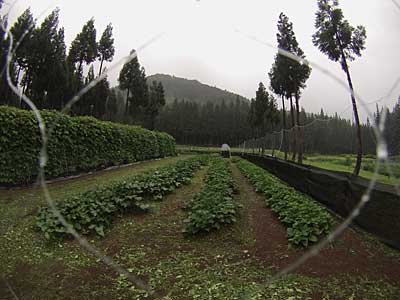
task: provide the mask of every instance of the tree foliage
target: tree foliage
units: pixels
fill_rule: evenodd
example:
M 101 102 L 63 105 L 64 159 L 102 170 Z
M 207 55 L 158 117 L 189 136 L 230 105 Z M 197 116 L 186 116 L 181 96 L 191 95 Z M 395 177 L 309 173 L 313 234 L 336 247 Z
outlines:
M 165 97 L 164 90 L 162 83 L 160 82 L 153 81 L 151 86 L 149 88 L 149 98 L 148 103 L 145 109 L 145 111 L 147 119 L 147 126 L 150 130 L 154 130 L 155 126 L 155 122 L 158 115 L 159 115 L 160 111 L 162 108 L 166 103 Z
M 148 88 L 147 84 L 145 71 L 143 67 L 141 67 L 134 49 L 130 53 L 133 58 L 129 62 L 125 63 L 119 75 L 119 81 L 121 89 L 126 90 L 127 94 L 126 101 L 126 115 L 130 114 L 131 115 L 137 114 L 138 110 L 142 107 L 146 106 L 148 102 Z
M 167 105 L 161 110 L 159 117 L 156 123 L 156 130 L 164 131 L 174 136 L 179 144 L 211 146 L 220 146 L 224 143 L 231 145 L 238 145 L 243 141 L 251 138 L 251 130 L 248 122 L 249 102 L 240 101 L 239 99 L 226 105 L 222 99 L 219 103 L 208 102 L 204 105 L 183 100 L 176 99 L 174 102 Z
M 20 74 L 28 67 L 28 60 L 30 52 L 32 46 L 34 46 L 32 43 L 33 39 L 34 31 L 36 24 L 32 14 L 30 8 L 29 8 L 22 13 L 22 14 L 13 25 L 10 29 L 14 42 L 13 49 L 15 49 L 13 68 L 18 69 L 16 76 L 14 80 L 16 85 L 18 85 L 19 81 Z
M 318 9 L 316 16 L 315 26 L 317 30 L 313 37 L 313 43 L 320 51 L 328 56 L 332 60 L 336 62 L 340 62 L 343 68 L 345 68 L 345 60 L 353 61 L 356 56 L 361 56 L 361 51 L 365 49 L 366 31 L 365 27 L 362 26 L 352 27 L 344 17 L 343 11 L 339 7 L 339 1 L 335 0 L 318 0 Z
M 272 67 L 268 75 L 270 80 L 271 90 L 282 98 L 283 113 L 282 114 L 283 124 L 283 129 L 287 128 L 284 98 L 289 99 L 290 103 L 291 120 L 292 122 L 291 127 L 297 125 L 298 129 L 300 125 L 300 106 L 299 101 L 302 89 L 306 88 L 305 84 L 311 73 L 311 69 L 307 63 L 304 53 L 298 43 L 293 29 L 293 25 L 285 14 L 279 14 L 277 40 L 279 50 L 276 56 Z M 300 164 L 302 161 L 302 141 L 299 129 L 297 134 L 293 139 L 293 154 L 292 159 L 294 160 L 297 152 L 299 153 L 298 160 Z M 287 144 L 286 133 L 284 133 L 283 142 L 284 145 L 285 159 L 287 158 Z M 296 101 L 296 120 L 294 112 L 293 96 Z M 288 57 L 288 54 L 295 55 L 299 60 Z
M 252 100 L 250 110 L 249 117 L 249 121 L 251 126 L 253 130 L 253 137 L 259 137 L 265 135 L 278 121 L 278 111 L 276 101 L 268 92 L 265 87 L 263 83 L 259 83 L 259 87 L 256 92 L 256 96 L 255 100 Z
M 344 17 L 342 10 L 340 9 L 338 0 L 318 0 L 318 9 L 315 22 L 316 32 L 313 36 L 313 43 L 320 51 L 328 56 L 332 60 L 340 63 L 342 68 L 346 74 L 351 95 L 353 110 L 357 131 L 357 138 L 358 142 L 357 151 L 357 159 L 354 171 L 354 175 L 358 175 L 361 169 L 362 155 L 362 138 L 361 129 L 356 100 L 354 94 L 354 89 L 349 70 L 348 61 L 353 61 L 356 56 L 361 56 L 361 51 L 365 49 L 366 31 L 362 25 L 356 28 L 352 27 Z
M 100 62 L 99 75 L 100 76 L 103 71 L 103 64 L 105 61 L 110 62 L 112 61 L 115 53 L 114 43 L 113 32 L 113 28 L 111 23 L 109 24 L 108 24 L 104 32 L 103 33 L 98 45 L 98 54 Z
M 36 104 L 40 108 L 60 108 L 62 105 L 63 91 L 66 85 L 65 70 L 66 49 L 64 39 L 64 28 L 58 28 L 59 24 L 59 9 L 55 9 L 33 33 L 32 42 L 32 47 L 29 52 L 28 61 L 28 66 L 23 80 L 23 84 L 26 88 L 25 92 Z
M 70 48 L 69 53 L 69 60 L 73 63 L 78 64 L 77 69 L 77 73 L 82 73 L 82 69 L 83 63 L 90 64 L 95 61 L 98 56 L 98 46 L 96 40 L 96 30 L 94 26 L 94 19 L 92 18 L 83 26 L 82 30 L 76 37 L 73 41 Z
M 202 83 L 197 80 L 192 80 L 164 74 L 155 74 L 147 77 L 148 84 L 152 84 L 152 81 L 157 81 L 162 83 L 165 91 L 165 95 L 167 103 L 172 103 L 176 98 L 204 105 L 208 102 L 221 105 L 223 99 L 227 105 L 233 102 L 233 103 L 239 98 L 240 101 L 248 101 L 248 99 L 244 97 L 231 92 L 214 86 L 210 86 Z
M 379 126 L 384 110 L 385 110 L 386 119 L 384 121 L 384 133 L 383 131 L 384 142 L 387 144 L 389 155 L 394 156 L 400 155 L 400 138 L 399 140 L 400 132 L 400 96 L 397 102 L 391 112 L 388 108 L 377 108 L 377 112 L 375 114 L 375 121 L 377 126 Z
M 33 101 L 39 109 L 44 108 L 60 110 L 82 87 L 95 79 L 94 62 L 99 58 L 101 65 L 100 71 L 104 71 L 103 64 L 112 61 L 115 50 L 113 45 L 112 28 L 111 24 L 108 25 L 97 46 L 96 31 L 93 18 L 87 22 L 71 44 L 68 55 L 66 55 L 65 33 L 63 28 L 59 26 L 59 11 L 57 7 L 38 27 L 30 9 L 25 10 L 12 26 L 10 31 L 13 37 L 13 57 L 9 70 L 14 84 Z M 106 77 L 79 100 L 72 109 L 73 113 L 79 115 L 91 115 L 101 118 L 106 116 L 106 103 L 110 93 L 110 85 Z M 13 95 L 7 83 L 6 72 L 2 72 L 0 80 L 0 104 L 4 104 L 25 107 L 19 100 L 19 96 Z M 5 39 L 4 30 L 0 32 L 0 66 L 4 71 L 8 52 L 9 39 Z M 85 76 L 85 65 L 89 67 Z

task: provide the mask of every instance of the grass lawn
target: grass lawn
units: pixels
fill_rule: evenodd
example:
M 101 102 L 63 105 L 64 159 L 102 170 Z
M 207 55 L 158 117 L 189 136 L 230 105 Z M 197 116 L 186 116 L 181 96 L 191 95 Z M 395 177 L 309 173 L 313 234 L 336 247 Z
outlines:
M 397 300 L 400 292 L 399 282 L 380 274 L 371 264 L 362 274 L 356 270 L 347 272 L 340 269 L 340 259 L 325 259 L 325 266 L 312 261 L 299 271 L 282 277 L 267 286 L 266 282 L 283 266 L 302 254 L 303 250 L 288 248 L 285 242 L 285 232 L 275 229 L 280 226 L 272 217 L 264 227 L 259 226 L 268 210 L 253 189 L 231 164 L 234 176 L 240 191 L 234 198 L 243 205 L 236 225 L 223 227 L 220 231 L 191 238 L 183 237 L 182 230 L 186 212 L 182 210 L 183 204 L 201 190 L 207 166 L 197 172 L 191 184 L 178 189 L 160 202 L 153 203 L 153 208 L 149 214 L 128 213 L 117 218 L 104 238 L 89 236 L 89 242 L 129 271 L 144 280 L 164 299 L 252 299 L 293 300 L 302 299 L 347 300 L 351 299 L 376 300 L 380 299 Z M 46 241 L 41 233 L 34 230 L 34 217 L 38 207 L 42 204 L 41 191 L 35 188 L 0 191 L 1 234 L 0 242 L 0 299 L 14 299 L 11 289 L 19 299 L 148 299 L 144 293 L 136 288 L 123 276 L 119 275 L 95 257 L 83 250 L 75 240 Z M 56 183 L 49 187 L 54 199 L 61 199 L 66 195 L 92 188 L 98 184 L 171 163 L 183 157 L 141 163 L 130 168 L 95 174 L 68 182 Z M 333 254 L 344 253 L 350 260 L 364 254 L 373 259 L 383 259 L 394 266 L 400 263 L 400 256 L 371 238 L 364 238 L 360 236 L 361 243 L 370 254 L 361 253 L 356 246 L 348 247 L 346 240 L 339 240 L 325 251 Z M 280 232 L 276 240 L 263 238 L 265 232 Z
M 336 162 L 339 160 L 345 158 L 341 157 L 333 157 L 332 161 L 322 160 L 318 160 L 318 157 L 314 158 L 310 157 L 308 159 L 304 160 L 304 164 L 307 165 L 313 166 L 324 169 L 335 171 L 351 173 L 353 172 L 354 166 L 346 166 Z M 391 185 L 398 184 L 400 183 L 400 178 L 396 178 L 387 176 L 386 175 L 378 174 L 378 182 Z M 360 172 L 360 177 L 367 179 L 371 179 L 374 175 L 374 172 L 368 171 L 362 169 Z M 394 168 L 395 167 L 399 168 L 399 166 L 392 164 Z

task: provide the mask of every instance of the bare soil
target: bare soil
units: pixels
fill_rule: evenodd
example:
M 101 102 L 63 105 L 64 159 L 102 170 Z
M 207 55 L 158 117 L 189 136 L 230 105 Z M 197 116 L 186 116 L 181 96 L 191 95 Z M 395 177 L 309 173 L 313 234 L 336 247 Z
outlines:
M 398 257 L 391 257 L 387 255 L 383 249 L 376 249 L 376 247 L 367 247 L 363 237 L 352 229 L 348 227 L 334 243 L 326 247 L 320 252 L 298 268 L 295 272 L 304 275 L 312 277 L 316 277 L 323 280 L 336 275 L 361 275 L 371 279 L 381 280 L 382 279 L 392 283 L 396 283 L 400 282 L 400 261 Z M 275 268 L 277 272 L 289 266 L 301 257 L 307 250 L 289 248 L 286 236 L 286 228 L 266 205 L 264 197 L 256 192 L 253 187 L 234 165 L 233 172 L 242 192 L 246 195 L 249 207 L 249 214 L 248 218 L 255 236 L 255 242 L 253 247 L 249 251 L 260 263 Z

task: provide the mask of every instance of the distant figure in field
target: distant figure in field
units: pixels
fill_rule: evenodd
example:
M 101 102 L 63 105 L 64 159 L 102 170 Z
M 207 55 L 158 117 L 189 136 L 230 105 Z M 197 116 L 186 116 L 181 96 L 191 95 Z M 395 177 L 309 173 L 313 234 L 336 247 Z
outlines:
M 221 148 L 221 153 L 222 157 L 226 158 L 230 158 L 231 157 L 230 148 L 228 144 L 223 144 Z

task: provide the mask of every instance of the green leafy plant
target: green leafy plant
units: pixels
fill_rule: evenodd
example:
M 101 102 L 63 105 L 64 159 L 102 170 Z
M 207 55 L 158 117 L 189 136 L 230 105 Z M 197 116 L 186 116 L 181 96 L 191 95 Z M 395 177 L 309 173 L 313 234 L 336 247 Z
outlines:
M 218 229 L 224 224 L 230 224 L 236 222 L 236 216 L 239 204 L 234 201 L 233 195 L 237 189 L 234 181 L 227 161 L 219 157 L 217 157 L 212 159 L 211 166 L 208 171 L 206 177 L 205 185 L 200 193 L 196 194 L 194 198 L 186 204 L 186 208 L 188 211 L 188 217 L 184 220 L 185 224 L 184 234 L 193 235 L 203 232 L 208 232 L 214 229 Z
M 57 112 L 41 111 L 42 116 L 47 128 L 54 126 L 47 149 L 48 155 L 48 163 L 45 170 L 47 178 L 52 178 L 115 165 L 175 155 L 175 140 L 167 133 L 153 132 L 140 127 L 117 124 L 109 122 L 103 122 L 91 117 L 71 117 Z M 38 158 L 42 143 L 37 123 L 32 112 L 4 106 L 0 106 L 0 185 L 11 185 L 31 183 L 36 179 L 38 172 Z
M 287 228 L 287 234 L 289 245 L 308 247 L 310 243 L 316 243 L 324 234 L 328 234 L 332 228 L 333 220 L 329 213 L 308 197 L 283 183 L 275 177 L 263 169 L 245 160 L 241 160 L 236 164 L 240 170 L 255 187 L 257 192 L 261 193 L 265 196 L 267 206 L 277 215 L 280 220 Z
M 174 165 L 161 168 L 136 176 L 134 176 L 124 181 L 114 183 L 94 189 L 75 195 L 57 203 L 57 212 L 53 211 L 51 208 L 47 207 L 40 209 L 36 218 L 36 225 L 39 230 L 43 232 L 46 238 L 52 238 L 68 235 L 68 229 L 62 225 L 57 215 L 58 212 L 78 233 L 87 234 L 94 232 L 101 236 L 104 236 L 104 231 L 110 224 L 115 215 L 126 211 L 132 209 L 143 211 L 149 211 L 149 200 L 161 200 L 167 194 L 184 184 L 190 183 L 195 171 L 200 168 L 205 161 L 203 157 L 195 157 L 186 160 L 180 161 Z

